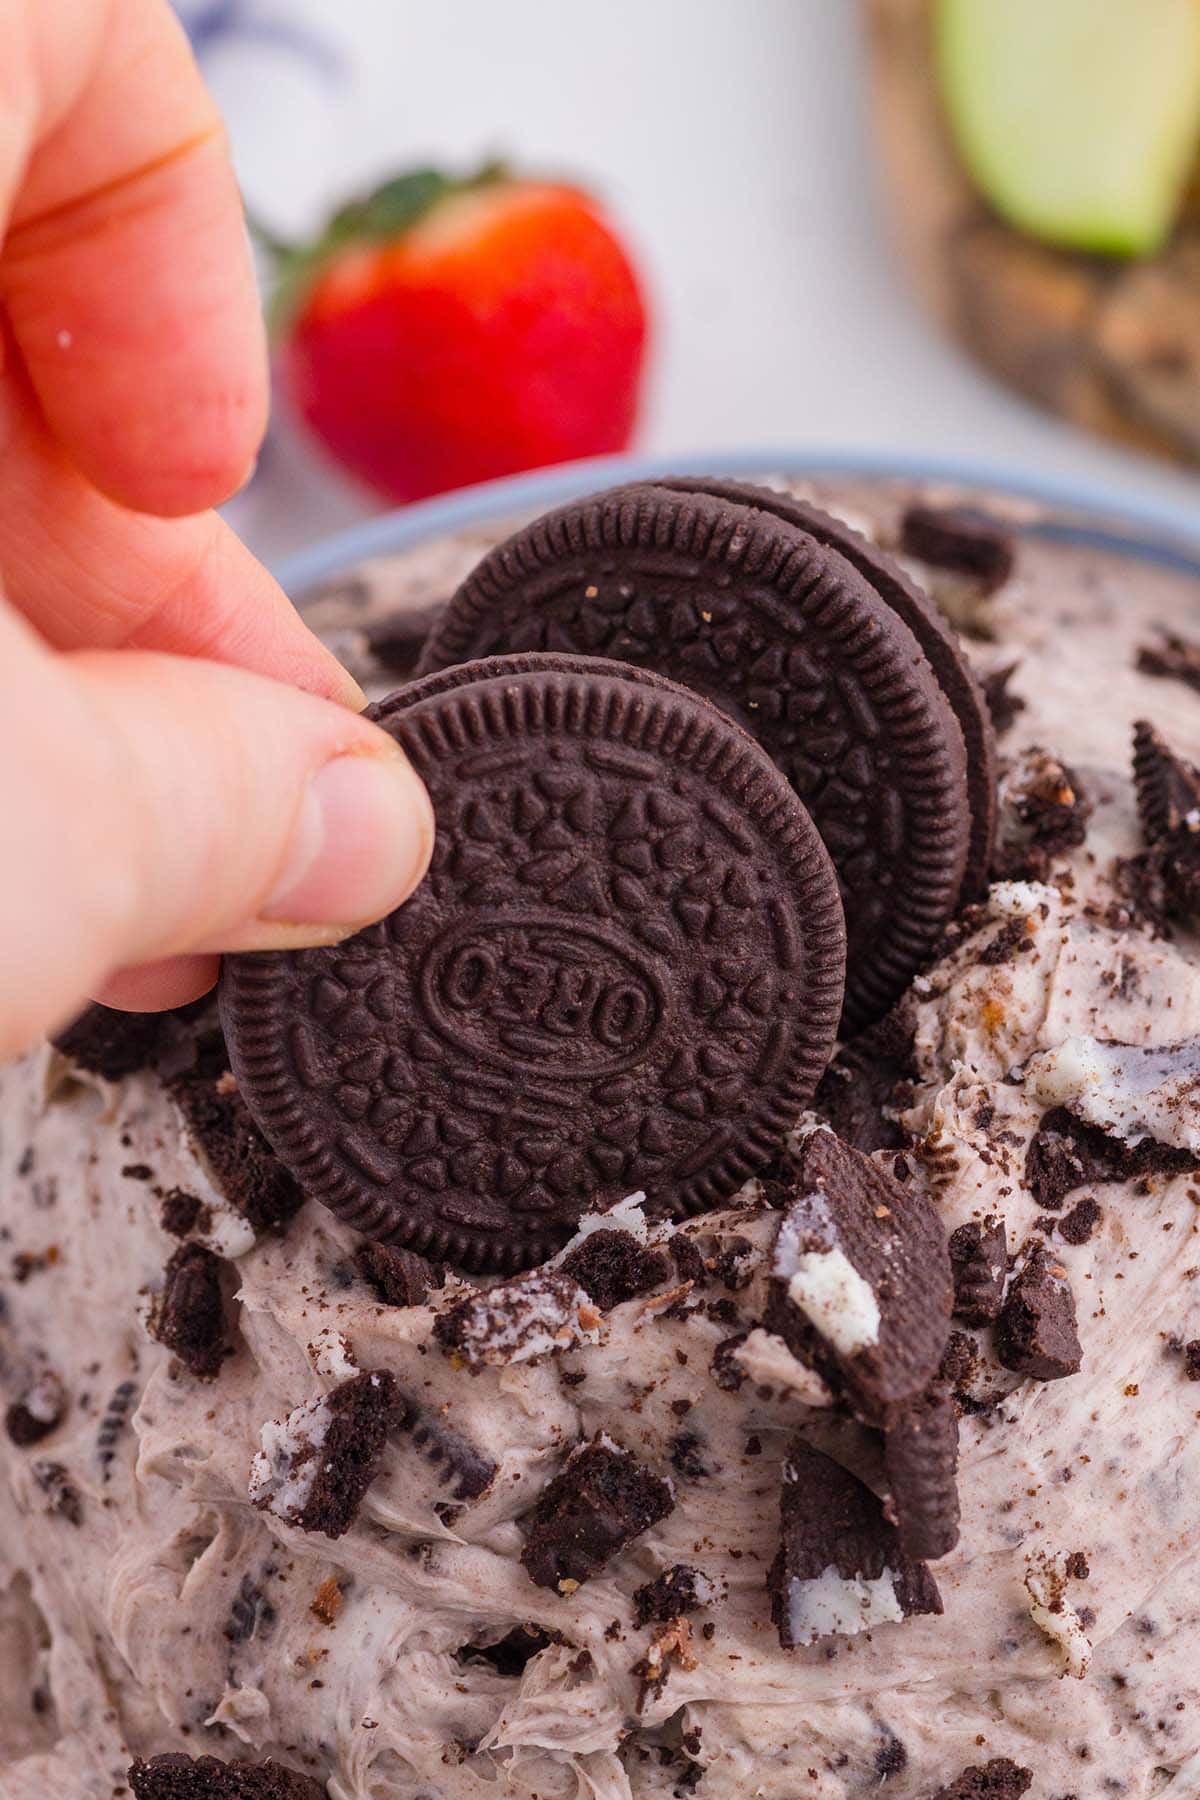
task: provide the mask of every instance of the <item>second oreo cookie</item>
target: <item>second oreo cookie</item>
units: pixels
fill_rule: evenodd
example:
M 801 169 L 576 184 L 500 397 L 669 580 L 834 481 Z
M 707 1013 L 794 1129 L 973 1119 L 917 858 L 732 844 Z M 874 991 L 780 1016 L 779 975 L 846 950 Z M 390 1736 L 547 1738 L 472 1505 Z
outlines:
M 226 958 L 220 1004 L 238 1088 L 278 1154 L 311 1193 L 366 1233 L 472 1269 L 512 1270 L 545 1259 L 569 1236 L 580 1216 L 643 1188 L 651 1201 L 684 1214 L 718 1204 L 770 1157 L 810 1096 L 831 1051 L 843 995 L 845 940 L 836 877 L 810 817 L 758 744 L 696 694 L 606 662 L 535 657 L 457 671 L 402 692 L 376 710 L 430 787 L 439 828 L 433 866 L 417 895 L 384 922 L 333 948 Z
M 850 955 L 843 1029 L 851 1032 L 885 1011 L 936 945 L 962 894 L 970 855 L 988 836 L 973 831 L 963 727 L 918 637 L 874 580 L 829 538 L 734 494 L 646 485 L 612 491 L 548 514 L 492 550 L 460 588 L 435 627 L 422 658 L 426 671 L 482 655 L 536 651 L 607 656 L 658 672 L 706 696 L 757 738 L 805 802 L 836 864 L 846 915 Z M 946 644 L 913 615 L 931 649 L 942 659 Z

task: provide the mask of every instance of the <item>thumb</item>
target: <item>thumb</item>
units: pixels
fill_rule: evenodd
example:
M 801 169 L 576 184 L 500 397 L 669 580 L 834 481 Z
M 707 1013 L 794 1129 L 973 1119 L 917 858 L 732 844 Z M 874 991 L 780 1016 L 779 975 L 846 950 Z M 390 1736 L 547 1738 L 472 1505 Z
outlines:
M 202 952 L 275 948 L 334 941 L 398 906 L 423 877 L 432 847 L 433 815 L 424 788 L 392 738 L 351 711 L 246 671 L 192 659 L 133 652 L 91 652 L 56 657 L 0 602 L 0 844 L 0 1056 L 15 1052 L 64 1019 L 121 967 Z

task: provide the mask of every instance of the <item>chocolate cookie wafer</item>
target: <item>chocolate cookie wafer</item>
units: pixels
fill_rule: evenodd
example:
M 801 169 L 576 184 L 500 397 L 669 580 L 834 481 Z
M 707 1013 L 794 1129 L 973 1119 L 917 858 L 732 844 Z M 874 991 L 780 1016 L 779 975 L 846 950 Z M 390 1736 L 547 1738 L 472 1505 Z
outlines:
M 817 507 L 777 490 L 734 481 L 694 480 L 673 477 L 654 485 L 685 492 L 702 491 L 759 509 L 798 527 L 849 561 L 911 630 L 930 664 L 962 730 L 966 750 L 971 819 L 969 847 L 961 894 L 962 901 L 978 898 L 987 885 L 995 831 L 997 772 L 994 725 L 985 695 L 966 658 L 956 633 L 934 603 L 889 555 L 849 525 Z
M 456 593 L 425 646 L 421 667 L 429 671 L 473 657 L 534 651 L 607 656 L 657 671 L 706 695 L 759 740 L 802 797 L 834 858 L 845 905 L 850 952 L 844 1030 L 855 1030 L 884 1011 L 936 944 L 961 894 L 972 834 L 963 730 L 917 635 L 850 558 L 788 519 L 718 495 L 646 486 L 603 494 L 550 513 L 493 550 Z
M 698 696 L 667 683 L 632 678 L 609 662 L 552 662 L 382 705 L 377 715 L 407 752 L 431 790 L 439 831 L 431 872 L 416 896 L 384 922 L 333 948 L 227 958 L 220 1001 L 239 1089 L 279 1155 L 306 1189 L 368 1235 L 473 1269 L 513 1270 L 546 1259 L 569 1237 L 580 1216 L 643 1188 L 655 1204 L 685 1213 L 714 1206 L 768 1159 L 810 1095 L 829 1057 L 841 1004 L 845 941 L 835 875 L 811 819 L 759 746 Z

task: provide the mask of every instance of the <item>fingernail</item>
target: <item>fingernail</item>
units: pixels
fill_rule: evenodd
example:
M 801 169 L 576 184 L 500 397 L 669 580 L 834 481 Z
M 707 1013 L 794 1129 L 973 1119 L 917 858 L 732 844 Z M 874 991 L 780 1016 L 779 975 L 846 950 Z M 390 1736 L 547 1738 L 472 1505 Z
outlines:
M 355 925 L 377 920 L 403 902 L 423 878 L 433 846 L 433 818 L 428 793 L 400 751 L 382 755 L 341 755 L 313 774 L 303 798 L 283 868 L 260 918 L 296 924 Z

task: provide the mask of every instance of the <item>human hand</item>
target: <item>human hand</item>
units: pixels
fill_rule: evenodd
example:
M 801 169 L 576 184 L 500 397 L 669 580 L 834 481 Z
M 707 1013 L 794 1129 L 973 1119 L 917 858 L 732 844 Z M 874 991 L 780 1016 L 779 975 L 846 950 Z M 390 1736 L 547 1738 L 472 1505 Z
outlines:
M 238 195 L 220 121 L 166 0 L 0 0 L 0 775 L 0 1057 L 68 1019 L 90 992 L 115 1005 L 151 1010 L 196 998 L 216 978 L 217 952 L 333 941 L 399 904 L 423 876 L 432 843 L 432 818 L 425 790 L 391 739 L 356 715 L 362 693 L 304 626 L 277 585 L 209 508 L 233 494 L 250 474 L 268 410 L 265 348 Z

